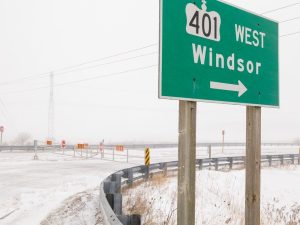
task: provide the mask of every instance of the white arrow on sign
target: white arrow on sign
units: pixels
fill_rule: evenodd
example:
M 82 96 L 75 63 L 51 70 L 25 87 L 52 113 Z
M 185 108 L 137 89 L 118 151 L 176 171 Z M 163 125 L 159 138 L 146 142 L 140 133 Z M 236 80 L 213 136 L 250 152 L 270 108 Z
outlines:
M 233 84 L 224 83 L 216 82 L 211 81 L 210 84 L 210 88 L 212 89 L 223 90 L 230 91 L 234 91 L 238 92 L 238 97 L 242 96 L 247 90 L 247 89 L 244 85 L 239 79 L 237 85 Z

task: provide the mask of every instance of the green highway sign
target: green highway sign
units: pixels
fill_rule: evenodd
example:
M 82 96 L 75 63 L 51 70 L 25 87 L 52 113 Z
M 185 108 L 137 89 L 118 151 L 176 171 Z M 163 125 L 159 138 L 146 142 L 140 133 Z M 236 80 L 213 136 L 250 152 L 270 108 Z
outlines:
M 159 94 L 160 98 L 226 103 L 259 106 L 279 107 L 279 76 L 278 53 L 278 23 L 220 1 L 214 0 L 191 1 L 187 0 L 161 0 L 160 19 L 160 63 Z

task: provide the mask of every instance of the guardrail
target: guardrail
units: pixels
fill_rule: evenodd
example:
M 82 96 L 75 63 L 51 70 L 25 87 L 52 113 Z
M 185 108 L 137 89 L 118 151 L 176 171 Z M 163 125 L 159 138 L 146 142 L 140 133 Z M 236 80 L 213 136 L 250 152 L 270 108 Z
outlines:
M 170 143 L 168 144 L 123 144 L 124 148 L 129 149 L 143 149 L 147 147 L 150 148 L 174 148 L 178 147 L 178 144 Z M 196 147 L 220 147 L 224 146 L 225 147 L 229 146 L 234 147 L 241 147 L 245 146 L 245 143 L 231 142 L 225 143 L 221 143 L 215 142 L 217 143 L 197 143 Z M 34 145 L 0 145 L 0 151 L 3 150 L 32 150 L 34 149 Z M 265 146 L 291 146 L 300 147 L 300 143 L 263 143 L 260 145 Z M 60 148 L 60 144 L 55 144 L 50 146 L 43 144 L 42 145 L 38 145 L 38 148 L 42 150 L 44 149 L 55 148 Z M 115 148 L 116 144 L 106 144 L 105 147 L 111 149 Z M 89 145 L 89 148 L 94 149 L 99 149 L 99 145 L 95 145 L 91 144 L 93 145 Z M 73 149 L 75 145 L 66 145 L 66 149 Z
M 121 170 L 108 176 L 100 185 L 100 206 L 104 219 L 104 225 L 141 225 L 141 216 L 136 214 L 132 215 L 124 215 L 122 211 L 122 198 L 121 189 L 122 185 L 132 185 L 135 181 L 149 178 L 150 174 L 162 173 L 166 176 L 169 171 L 177 170 L 178 166 L 178 161 L 174 161 L 170 162 L 166 162 L 151 164 L 149 168 L 143 165 Z M 236 165 L 243 166 L 245 163 L 245 156 L 240 156 L 238 157 L 230 157 L 210 158 L 196 159 L 196 165 L 200 171 L 205 168 L 213 168 L 216 170 L 223 168 L 233 169 Z M 287 162 L 300 165 L 300 154 L 284 154 L 282 155 L 265 155 L 261 157 L 261 162 L 262 166 L 283 165 Z
M 145 145 L 124 145 L 122 151 L 118 151 L 114 145 L 107 145 L 103 146 L 95 145 L 90 145 L 84 149 L 79 149 L 73 145 L 66 145 L 65 148 L 61 148 L 60 145 L 56 145 L 48 146 L 40 143 L 37 147 L 36 153 L 48 153 L 61 154 L 70 157 L 97 160 L 95 159 L 123 162 L 139 165 L 144 163 L 144 153 Z M 196 152 L 196 158 L 215 158 L 224 156 L 229 157 L 240 156 L 245 155 L 245 143 L 225 143 L 223 147 L 221 143 L 204 143 L 200 145 L 197 145 Z M 177 149 L 176 145 L 168 144 L 157 144 L 155 145 L 151 145 L 151 162 L 156 163 L 163 161 L 177 161 Z M 262 155 L 283 154 L 298 154 L 300 145 L 289 143 L 263 143 L 261 151 Z M 29 146 L 0 146 L 0 153 L 34 153 L 34 145 Z

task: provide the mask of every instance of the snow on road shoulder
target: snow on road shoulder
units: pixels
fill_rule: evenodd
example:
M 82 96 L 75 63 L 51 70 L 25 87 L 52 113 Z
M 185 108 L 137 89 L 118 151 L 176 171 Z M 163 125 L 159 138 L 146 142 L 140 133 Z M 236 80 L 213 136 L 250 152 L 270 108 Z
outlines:
M 277 169 L 271 168 L 263 170 L 262 189 L 262 194 L 263 202 L 262 213 L 265 224 L 284 224 L 293 225 L 300 224 L 300 167 L 289 166 L 283 169 Z M 282 222 L 276 223 L 273 220 Z
M 110 174 L 125 167 L 133 166 L 128 164 L 100 160 L 76 158 L 46 152 L 44 153 L 39 153 L 39 160 L 33 161 L 33 153 L 0 153 L 0 160 L 0 223 L 4 225 L 37 225 L 54 210 L 60 206 L 63 201 L 71 196 L 84 191 L 97 188 L 102 180 Z
M 244 186 L 245 180 L 245 170 L 227 172 L 203 170 L 198 172 L 196 176 L 196 224 L 207 225 L 218 225 L 222 224 L 239 225 L 244 224 L 244 196 L 245 190 Z M 292 166 L 282 168 L 266 168 L 262 170 L 262 176 L 261 215 L 262 225 L 287 225 L 285 224 L 293 225 L 300 224 L 300 184 L 299 180 L 300 174 L 300 167 Z M 141 213 L 143 224 L 176 224 L 177 192 L 177 177 L 176 176 L 166 179 L 159 177 L 151 181 L 139 184 L 132 189 L 124 189 L 124 197 L 123 204 L 125 208 L 125 213 Z
M 64 224 L 73 225 L 82 225 L 86 224 L 95 225 L 99 225 L 103 224 L 103 220 L 101 212 L 99 206 L 99 187 L 94 189 L 78 193 L 68 198 L 62 202 L 61 206 L 56 209 L 47 216 L 41 223 L 41 225 L 66 225 Z

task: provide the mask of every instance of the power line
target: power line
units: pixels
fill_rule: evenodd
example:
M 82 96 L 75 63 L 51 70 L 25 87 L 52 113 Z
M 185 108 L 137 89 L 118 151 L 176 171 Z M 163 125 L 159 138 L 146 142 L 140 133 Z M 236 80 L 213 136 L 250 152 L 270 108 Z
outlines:
M 296 5 L 299 5 L 300 3 L 300 2 L 296 2 L 296 3 L 291 4 L 278 8 L 266 11 L 260 14 L 266 14 L 274 12 L 287 8 L 292 7 Z
M 134 72 L 144 70 L 158 66 L 156 65 L 158 64 L 154 64 L 148 66 L 135 68 L 118 72 L 105 74 L 103 75 L 99 75 L 92 77 L 87 78 L 73 81 L 57 84 L 52 87 L 57 87 L 70 85 L 74 84 L 88 81 L 93 80 L 119 75 L 131 72 Z M 40 87 L 32 89 L 23 90 L 12 92 L 0 93 L 3 94 L 8 94 L 21 93 L 34 91 L 48 88 L 51 86 L 43 86 L 41 87 Z
M 287 37 L 296 35 L 300 34 L 300 31 L 295 32 L 286 34 L 279 36 L 282 38 L 283 37 Z
M 154 64 L 152 65 L 141 67 L 136 68 L 122 71 L 113 73 L 106 74 L 104 75 L 100 75 L 83 79 L 73 81 L 62 83 L 55 85 L 55 87 L 61 86 L 65 86 L 77 83 L 79 83 L 94 80 L 102 78 L 110 77 L 127 73 L 132 72 L 134 72 L 144 70 L 158 66 L 156 65 L 158 64 Z
M 131 72 L 135 72 L 137 71 L 144 70 L 158 66 L 156 65 L 158 64 L 153 64 L 153 65 L 142 67 L 140 67 L 133 69 L 126 70 L 118 72 L 106 74 L 104 75 L 96 76 L 83 79 L 73 81 L 69 82 L 61 83 L 57 85 L 55 85 L 55 87 L 60 86 L 65 86 L 77 83 L 79 83 L 94 80 L 102 78 L 114 76 L 123 74 Z
M 285 23 L 291 21 L 300 19 L 300 15 L 299 17 L 296 17 L 289 19 L 278 22 L 280 23 Z
M 60 86 L 64 86 L 76 83 L 92 80 L 101 78 L 113 76 L 125 73 L 132 72 L 140 70 L 142 70 L 156 66 L 158 65 L 150 65 L 152 66 L 148 66 L 124 71 L 113 73 L 108 74 L 100 76 L 97 76 L 89 78 L 67 82 L 55 85 L 54 87 Z M 149 53 L 137 56 L 131 57 L 102 64 L 98 65 L 95 65 L 95 67 L 107 64 L 111 64 L 123 61 L 129 60 L 135 58 L 142 57 L 148 55 L 156 54 L 158 52 L 152 52 L 150 53 Z M 38 90 L 49 88 L 49 86 L 42 86 L 44 87 L 40 87 L 32 89 L 18 91 L 14 92 L 9 92 L 3 93 L 1 94 L 6 94 L 21 93 Z M 295 35 L 300 34 L 300 31 L 299 31 L 291 33 L 282 35 L 281 34 L 280 38 L 285 37 L 291 36 Z M 63 74 L 68 72 L 62 72 L 59 74 Z M 93 67 L 89 67 L 87 68 L 91 68 Z M 86 68 L 81 68 L 84 69 Z
M 145 56 L 157 53 L 158 52 L 153 52 L 146 54 L 141 55 L 123 59 L 97 65 L 82 68 L 72 69 L 74 68 L 93 63 L 119 56 L 133 52 L 145 49 L 150 47 L 157 46 L 157 43 L 153 43 L 148 45 L 133 49 L 115 54 L 97 59 L 92 60 L 77 64 L 63 67 L 53 70 L 56 74 L 65 74 L 77 71 L 82 70 L 93 68 L 100 66 L 105 65 L 116 63 Z M 29 79 L 33 79 L 37 77 L 42 77 L 40 78 L 48 77 L 49 72 L 44 72 L 46 73 L 42 73 L 35 75 L 33 75 L 14 80 L 0 83 L 0 85 L 4 85 L 18 82 L 23 81 Z M 278 11 L 287 8 L 295 6 L 300 4 L 300 2 L 296 3 L 290 4 L 282 7 L 263 12 L 263 13 L 260 14 L 265 14 Z M 297 17 L 289 19 L 279 22 L 282 23 L 288 22 L 290 21 L 300 19 L 300 17 Z M 280 36 L 281 37 L 283 37 L 295 35 L 299 33 L 300 32 L 296 32 L 292 33 Z M 70 71 L 66 71 L 64 70 L 69 70 L 67 69 L 71 69 Z M 63 72 L 58 72 L 60 71 L 65 71 Z
M 73 65 L 59 68 L 51 71 L 55 72 L 53 73 L 58 73 L 58 72 L 74 68 L 89 64 L 94 63 L 108 59 L 134 52 L 142 50 L 150 47 L 157 46 L 157 43 L 154 43 L 147 45 L 137 48 L 129 50 L 115 54 L 107 56 L 101 58 L 88 61 Z M 0 83 L 0 85 L 10 84 L 13 83 L 22 81 L 27 80 L 35 79 L 37 77 L 47 77 L 49 74 L 49 72 L 44 72 L 46 73 L 42 73 L 34 75 L 28 76 L 10 81 Z
M 93 63 L 100 61 L 101 61 L 112 58 L 118 56 L 130 53 L 144 49 L 155 46 L 157 46 L 157 43 L 153 43 L 139 48 L 137 48 L 122 52 L 112 55 L 108 56 L 93 60 L 88 61 L 74 65 L 70 66 L 68 66 L 58 69 L 54 70 L 54 72 L 57 72 L 62 70 L 66 70 L 72 68 L 77 67 L 88 64 Z
M 123 62 L 128 61 L 130 60 L 139 58 L 156 54 L 159 53 L 156 51 L 154 52 L 152 52 L 135 56 L 122 59 L 109 62 L 105 63 L 103 63 L 91 66 L 80 68 L 75 69 L 66 71 L 64 72 L 59 72 L 55 74 L 55 76 L 60 75 L 61 75 L 74 72 L 79 71 L 90 69 L 103 66 L 106 65 L 107 65 Z
M 99 67 L 106 65 L 109 65 L 122 62 L 128 61 L 130 60 L 139 58 L 156 54 L 159 53 L 156 51 L 154 52 L 152 52 L 135 56 L 131 57 L 124 58 L 122 59 L 109 62 L 98 64 L 91 66 L 76 68 L 74 69 L 61 72 L 57 72 L 54 76 L 62 75 L 78 71 L 83 71 L 85 70 L 94 68 Z M 0 86 L 18 83 L 20 82 L 24 82 L 23 79 L 19 79 L 21 80 L 17 80 L 9 82 L 4 83 L 0 83 Z M 39 77 L 36 77 L 36 79 L 44 78 L 48 78 L 49 77 L 49 73 Z
M 126 54 L 144 49 L 154 46 L 157 46 L 157 43 L 152 43 L 152 44 L 122 52 L 112 55 L 97 59 L 88 61 L 70 66 L 68 66 L 53 70 L 55 73 L 55 75 L 67 74 L 72 72 L 85 70 L 102 66 L 116 63 L 133 59 L 150 55 L 157 53 L 158 52 L 152 52 L 147 54 L 143 54 L 141 55 L 123 59 L 97 65 L 90 66 L 82 68 L 76 68 L 85 65 L 101 61 L 107 59 Z M 45 72 L 47 73 L 43 73 L 35 75 L 25 77 L 11 81 L 4 82 L 0 83 L 0 85 L 5 85 L 14 83 L 19 82 L 23 82 L 24 80 L 36 78 L 38 77 L 43 78 L 48 77 L 49 72 Z M 264 14 L 277 11 L 286 8 L 294 6 L 300 4 L 300 2 L 296 3 L 295 3 L 275 9 L 264 12 L 261 14 Z M 279 22 L 282 23 L 288 22 L 290 21 L 300 19 L 300 17 L 297 17 L 289 19 Z M 280 36 L 281 37 L 289 36 L 298 34 L 298 32 L 293 33 Z M 67 71 L 68 69 L 72 69 L 71 70 Z M 63 72 L 58 72 L 60 71 L 65 71 Z

